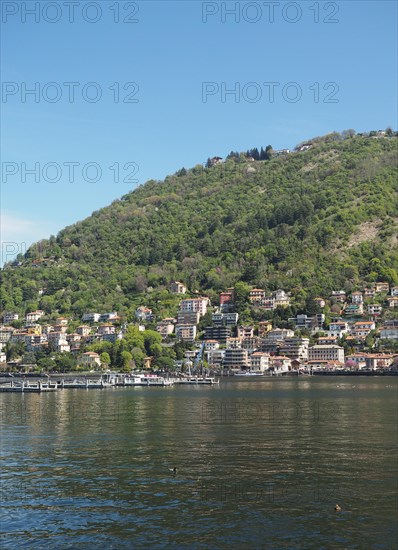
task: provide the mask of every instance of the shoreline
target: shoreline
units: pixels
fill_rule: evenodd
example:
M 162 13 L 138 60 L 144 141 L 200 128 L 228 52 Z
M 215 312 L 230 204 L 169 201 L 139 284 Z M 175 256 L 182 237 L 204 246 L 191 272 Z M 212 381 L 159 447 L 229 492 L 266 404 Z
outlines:
M 338 371 L 326 372 L 318 371 L 311 374 L 299 375 L 296 373 L 270 374 L 266 374 L 258 376 L 235 376 L 234 374 L 226 375 L 217 373 L 213 376 L 217 376 L 220 380 L 228 380 L 235 379 L 239 381 L 244 380 L 284 379 L 289 378 L 305 379 L 306 380 L 313 377 L 334 377 L 338 376 L 349 377 L 390 377 L 398 376 L 398 371 Z M 0 383 L 4 383 L 9 382 L 13 379 L 21 380 L 26 379 L 31 379 L 47 381 L 49 380 L 68 379 L 97 380 L 108 377 L 109 373 L 89 372 L 82 373 L 74 372 L 70 373 L 55 373 L 51 374 L 45 373 L 20 373 L 0 374 Z M 115 375 L 125 375 L 125 373 L 111 373 Z M 176 378 L 173 376 L 166 376 L 162 373 L 165 378 Z

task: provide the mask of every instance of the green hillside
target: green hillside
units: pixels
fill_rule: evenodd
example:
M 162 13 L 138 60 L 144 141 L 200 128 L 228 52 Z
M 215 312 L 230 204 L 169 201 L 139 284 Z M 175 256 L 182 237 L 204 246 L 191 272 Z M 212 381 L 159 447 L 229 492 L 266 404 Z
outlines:
M 86 311 L 116 311 L 129 317 L 141 302 L 154 307 L 156 313 L 166 313 L 175 299 L 164 290 L 172 278 L 184 281 L 191 291 L 202 291 L 212 295 L 241 281 L 270 290 L 281 288 L 292 291 L 298 305 L 305 304 L 310 297 L 340 288 L 351 290 L 363 283 L 382 280 L 398 285 L 398 213 L 397 138 L 394 134 L 384 137 L 331 135 L 312 140 L 312 148 L 264 160 L 253 160 L 242 154 L 233 154 L 223 163 L 207 168 L 199 165 L 191 169 L 183 169 L 161 181 L 150 181 L 84 220 L 64 229 L 57 236 L 33 245 L 19 263 L 7 264 L 2 272 L 2 310 L 24 312 L 38 308 L 53 313 L 80 315 Z

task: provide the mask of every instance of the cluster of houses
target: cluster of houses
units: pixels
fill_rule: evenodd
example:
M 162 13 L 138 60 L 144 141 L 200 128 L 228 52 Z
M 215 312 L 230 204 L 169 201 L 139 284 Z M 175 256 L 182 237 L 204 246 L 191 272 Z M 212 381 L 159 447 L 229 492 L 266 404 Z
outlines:
M 96 313 L 88 313 L 82 316 L 82 324 L 76 328 L 74 332 L 68 332 L 69 319 L 60 316 L 53 324 L 38 323 L 45 315 L 45 311 L 37 310 L 26 314 L 23 328 L 17 329 L 9 325 L 14 321 L 19 321 L 18 313 L 8 312 L 3 313 L 3 323 L 0 327 L 0 363 L 6 363 L 6 356 L 4 349 L 7 343 L 20 342 L 26 344 L 26 352 L 32 352 L 50 350 L 54 352 L 71 353 L 77 355 L 79 366 L 94 368 L 101 365 L 99 355 L 93 352 L 80 353 L 80 348 L 83 343 L 90 344 L 99 341 L 109 341 L 113 343 L 123 337 L 126 326 L 120 326 L 121 319 L 116 312 L 111 312 L 102 314 Z
M 383 310 L 398 307 L 398 286 L 391 286 L 384 282 L 379 282 L 359 291 L 355 291 L 348 295 L 342 290 L 333 291 L 327 300 L 318 296 L 314 301 L 319 308 L 315 315 L 299 314 L 289 319 L 290 328 L 274 327 L 270 320 L 264 320 L 252 325 L 239 324 L 239 315 L 235 310 L 235 293 L 232 287 L 219 294 L 219 304 L 211 310 L 211 322 L 204 326 L 203 345 L 204 356 L 210 367 L 232 371 L 287 371 L 305 367 L 314 369 L 333 368 L 368 368 L 372 369 L 390 367 L 394 362 L 394 355 L 387 353 L 364 353 L 368 336 L 372 334 L 383 340 L 398 341 L 398 319 L 386 319 L 381 323 Z M 23 342 L 28 352 L 48 349 L 55 352 L 74 353 L 78 359 L 78 364 L 88 368 L 97 368 L 100 364 L 100 356 L 93 352 L 80 353 L 81 345 L 104 341 L 114 343 L 124 336 L 128 326 L 116 312 L 100 313 L 86 312 L 81 319 L 82 324 L 71 331 L 68 318 L 60 317 L 52 324 L 43 323 L 44 311 L 38 310 L 26 314 L 23 328 L 15 328 L 10 324 L 19 320 L 18 313 L 3 312 L 3 323 L 0 327 L 0 363 L 6 363 L 4 348 L 8 342 Z M 165 318 L 155 323 L 155 315 L 151 309 L 143 305 L 136 309 L 135 316 L 140 330 L 145 330 L 146 325 L 155 325 L 165 344 L 169 345 L 172 340 L 184 342 L 195 348 L 199 335 L 198 324 L 209 309 L 210 299 L 205 296 L 184 297 L 188 291 L 186 286 L 179 281 L 171 281 L 169 292 L 182 296 L 176 317 Z M 282 289 L 270 293 L 262 289 L 254 288 L 249 292 L 248 299 L 251 306 L 265 312 L 289 306 L 292 298 Z M 330 304 L 331 318 L 326 328 L 324 308 Z M 198 352 L 197 348 L 186 352 L 186 360 L 194 359 Z M 345 349 L 350 349 L 352 353 L 345 355 Z M 343 340 L 346 344 L 345 348 L 341 344 Z
M 378 328 L 378 320 L 382 312 L 382 306 L 368 299 L 380 295 L 388 308 L 396 307 L 398 287 L 391 287 L 386 283 L 376 283 L 362 292 L 352 292 L 349 301 L 345 291 L 334 291 L 328 301 L 336 312 L 326 329 L 325 324 L 325 314 L 320 312 L 313 315 L 299 314 L 289 319 L 292 329 L 273 327 L 271 321 L 262 321 L 252 326 L 239 325 L 239 315 L 234 310 L 234 289 L 230 288 L 220 294 L 219 305 L 211 314 L 211 324 L 204 328 L 204 351 L 205 357 L 210 366 L 235 371 L 243 370 L 261 372 L 268 370 L 293 370 L 302 366 L 313 369 L 332 368 L 368 368 L 372 369 L 390 367 L 395 360 L 392 354 L 376 354 L 363 352 L 368 335 L 377 329 L 379 338 L 398 341 L 398 320 L 385 320 L 383 325 Z M 197 336 L 197 325 L 209 306 L 209 299 L 204 297 L 181 300 L 177 318 L 167 318 L 157 323 L 156 329 L 166 341 L 173 333 L 176 339 L 193 344 Z M 291 304 L 291 296 L 282 289 L 269 293 L 263 289 L 255 288 L 249 292 L 249 301 L 252 306 L 268 312 Z M 308 330 L 316 343 L 310 346 L 310 337 L 297 336 L 297 331 Z M 315 302 L 321 310 L 326 306 L 326 299 L 316 297 Z M 347 347 L 353 350 L 353 354 L 345 355 L 345 348 L 338 344 L 343 340 L 347 341 Z M 187 359 L 192 359 L 198 351 L 187 351 Z M 362 305 L 362 309 L 351 308 L 354 305 Z

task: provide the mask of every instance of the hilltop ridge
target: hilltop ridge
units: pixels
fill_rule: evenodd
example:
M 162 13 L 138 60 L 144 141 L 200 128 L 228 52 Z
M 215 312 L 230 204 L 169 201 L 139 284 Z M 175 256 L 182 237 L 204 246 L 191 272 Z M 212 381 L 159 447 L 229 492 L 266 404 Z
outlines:
M 334 133 L 305 142 L 293 152 L 264 150 L 270 159 L 256 160 L 256 148 L 244 153 L 231 153 L 225 160 L 178 171 L 161 182 L 151 180 L 82 221 L 63 229 L 59 234 L 32 246 L 24 256 L 6 265 L 2 272 L 2 311 L 13 310 L 23 313 L 39 308 L 48 313 L 54 312 L 79 316 L 86 311 L 117 311 L 126 315 L 131 314 L 144 297 L 153 301 L 156 294 L 166 289 L 171 279 L 183 280 L 192 291 L 199 290 L 211 296 L 240 281 L 272 291 L 282 287 L 296 295 L 298 303 L 340 287 L 351 290 L 364 283 L 381 280 L 398 285 L 398 217 L 397 138 L 394 132 L 356 135 L 351 131 L 345 134 Z

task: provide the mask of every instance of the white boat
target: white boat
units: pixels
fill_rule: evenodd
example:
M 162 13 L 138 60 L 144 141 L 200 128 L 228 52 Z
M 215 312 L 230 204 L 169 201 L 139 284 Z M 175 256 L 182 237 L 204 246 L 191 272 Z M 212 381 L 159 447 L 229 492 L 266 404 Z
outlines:
M 121 383 L 119 383 L 116 385 L 127 386 L 171 386 L 175 383 L 173 379 L 169 379 L 156 375 L 134 375 L 132 376 L 126 376 Z

